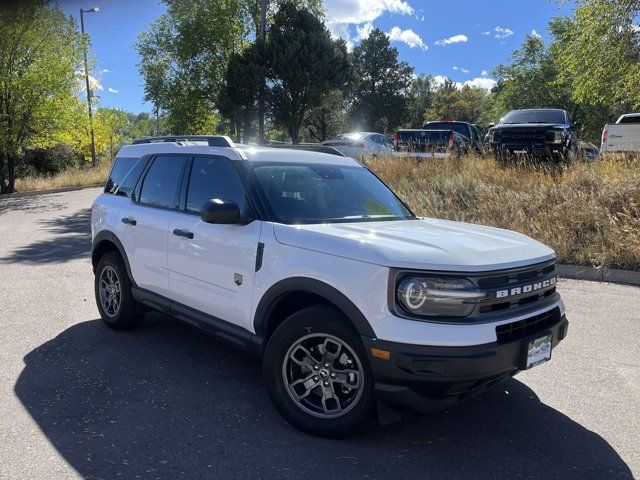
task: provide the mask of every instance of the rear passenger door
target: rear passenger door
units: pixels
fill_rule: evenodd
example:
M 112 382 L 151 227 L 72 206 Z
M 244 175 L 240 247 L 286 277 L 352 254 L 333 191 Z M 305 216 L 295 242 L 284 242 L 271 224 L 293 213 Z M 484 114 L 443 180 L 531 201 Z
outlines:
M 164 296 L 168 295 L 167 248 L 167 241 L 171 216 L 178 208 L 184 172 L 188 161 L 188 156 L 162 155 L 152 159 L 136 189 L 132 198 L 133 201 L 122 221 L 126 232 L 121 239 L 126 250 L 134 279 L 138 286 Z
M 256 218 L 245 184 L 234 162 L 224 157 L 216 156 L 197 156 L 192 159 L 190 170 L 187 174 L 187 188 L 181 211 L 172 215 L 169 228 L 168 253 L 169 282 L 170 298 L 196 310 L 251 330 L 251 310 L 257 251 L 262 222 L 255 220 L 247 225 L 208 224 L 201 221 L 200 214 L 203 204 L 212 199 L 231 200 L 238 204 L 243 217 Z

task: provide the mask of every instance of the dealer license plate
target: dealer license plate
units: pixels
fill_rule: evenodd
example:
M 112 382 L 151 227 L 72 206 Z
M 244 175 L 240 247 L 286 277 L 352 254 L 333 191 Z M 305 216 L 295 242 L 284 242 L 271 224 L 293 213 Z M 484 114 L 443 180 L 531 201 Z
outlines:
M 552 335 L 550 334 L 538 338 L 528 343 L 526 368 L 528 369 L 541 364 L 549 360 L 551 356 L 552 344 Z

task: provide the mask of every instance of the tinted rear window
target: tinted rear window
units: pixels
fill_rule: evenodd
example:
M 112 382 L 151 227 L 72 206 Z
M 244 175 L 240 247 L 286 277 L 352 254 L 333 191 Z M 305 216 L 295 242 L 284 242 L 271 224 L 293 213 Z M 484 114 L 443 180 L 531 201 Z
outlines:
M 565 113 L 563 110 L 544 110 L 534 109 L 532 110 L 517 110 L 509 112 L 501 121 L 501 123 L 506 124 L 538 123 L 559 124 L 563 124 L 566 122 Z
M 621 118 L 619 122 L 621 124 L 639 124 L 640 122 L 640 115 L 634 115 L 630 116 L 626 116 Z
M 130 197 L 135 186 L 146 164 L 146 159 L 140 158 L 133 158 L 117 157 L 115 160 L 105 187 L 105 193 L 115 194 Z
M 435 129 L 452 130 L 455 132 L 468 138 L 471 138 L 470 130 L 468 125 L 464 124 L 457 123 L 437 122 L 429 122 L 423 127 L 426 129 Z
M 399 131 L 397 137 L 399 143 L 404 145 L 415 144 L 444 144 L 448 143 L 450 135 L 450 131 L 442 130 L 419 130 L 417 131 Z

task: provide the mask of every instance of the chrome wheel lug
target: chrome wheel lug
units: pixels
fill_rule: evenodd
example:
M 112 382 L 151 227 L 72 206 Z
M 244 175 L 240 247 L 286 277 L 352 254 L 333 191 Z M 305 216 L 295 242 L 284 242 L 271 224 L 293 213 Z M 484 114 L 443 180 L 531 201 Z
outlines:
M 324 365 L 325 368 L 329 368 L 330 366 L 331 365 L 327 362 L 325 362 Z
M 316 364 L 313 366 L 313 369 L 317 371 L 318 369 L 319 371 L 320 366 Z
M 336 378 L 336 376 L 337 376 L 335 372 L 331 372 L 330 377 L 332 378 Z
M 323 386 L 328 387 L 330 385 L 328 381 L 324 381 L 323 384 Z
M 317 382 L 319 381 L 319 377 L 318 376 L 314 376 L 313 379 L 316 383 Z

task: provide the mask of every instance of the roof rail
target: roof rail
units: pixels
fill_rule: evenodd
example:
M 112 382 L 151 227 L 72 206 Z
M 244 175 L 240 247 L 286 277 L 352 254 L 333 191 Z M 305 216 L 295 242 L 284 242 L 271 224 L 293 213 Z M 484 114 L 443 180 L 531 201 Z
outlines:
M 265 147 L 276 148 L 282 148 L 300 150 L 311 151 L 329 154 L 345 157 L 343 153 L 336 149 L 332 147 L 318 144 L 269 144 Z
M 134 145 L 140 144 L 172 142 L 189 141 L 204 141 L 208 142 L 208 145 L 214 147 L 235 147 L 234 142 L 229 137 L 220 135 L 216 136 L 204 135 L 176 135 L 174 136 L 168 136 L 146 137 L 136 139 L 131 143 Z

